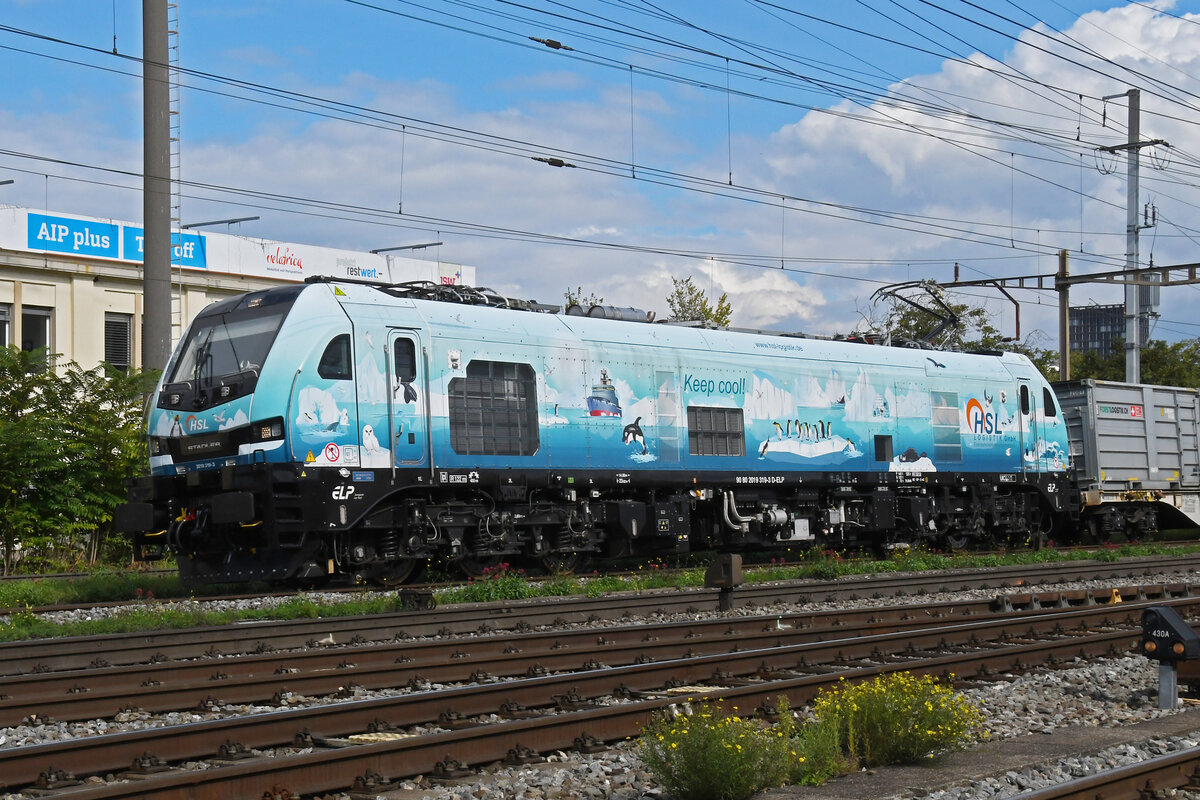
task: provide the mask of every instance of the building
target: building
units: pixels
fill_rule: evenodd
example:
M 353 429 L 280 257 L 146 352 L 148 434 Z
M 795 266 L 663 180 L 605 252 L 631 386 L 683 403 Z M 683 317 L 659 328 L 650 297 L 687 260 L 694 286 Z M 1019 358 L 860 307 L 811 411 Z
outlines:
M 1069 309 L 1069 335 L 1072 352 L 1092 352 L 1103 358 L 1113 354 L 1115 341 L 1124 341 L 1126 337 L 1126 312 L 1124 304 L 1073 306 Z M 1139 321 L 1141 342 L 1145 344 L 1149 339 L 1149 319 L 1144 315 Z
M 105 361 L 121 368 L 141 366 L 143 227 L 134 223 L 52 213 L 0 206 L 0 345 L 30 350 L 42 347 L 88 369 Z M 476 285 L 475 267 L 376 253 L 366 253 L 217 233 L 182 231 L 172 233 L 172 344 L 176 343 L 187 323 L 208 304 L 240 293 L 298 282 L 315 275 L 396 282 L 422 280 L 446 284 Z

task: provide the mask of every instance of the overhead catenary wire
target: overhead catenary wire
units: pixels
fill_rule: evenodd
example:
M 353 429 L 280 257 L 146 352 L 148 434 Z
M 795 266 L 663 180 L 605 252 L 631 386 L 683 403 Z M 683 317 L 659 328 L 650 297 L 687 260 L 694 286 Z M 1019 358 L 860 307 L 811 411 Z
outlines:
M 515 144 L 528 148 L 523 152 L 545 152 L 549 147 L 543 145 L 506 139 L 454 126 L 449 126 L 354 105 L 240 80 L 230 79 L 194 70 L 186 70 L 188 74 L 228 85 L 263 93 L 270 97 L 287 98 L 300 102 L 313 104 L 320 109 L 330 110 L 337 109 L 351 115 L 351 120 L 363 124 L 376 124 L 385 125 L 399 120 L 401 125 L 425 125 L 424 135 L 449 137 L 448 141 L 481 149 L 487 149 L 488 144 Z M 598 159 L 591 157 L 618 171 L 637 176 L 632 164 L 625 165 L 611 159 Z M 568 156 L 574 158 L 589 158 L 586 154 L 566 150 Z M 220 93 L 215 90 L 193 87 L 201 91 Z M 251 100 L 270 105 L 271 101 Z M 322 111 L 305 111 L 322 115 Z M 930 133 L 936 133 L 935 129 L 926 129 Z M 1071 190 L 1063 184 L 1058 187 Z M 417 129 L 413 126 L 412 130 L 416 135 Z
M 465 146 L 486 150 L 490 149 L 494 152 L 511 155 L 529 156 L 529 152 L 519 153 L 520 146 L 527 146 L 532 150 L 543 152 L 548 148 L 534 143 L 521 143 L 515 146 L 505 143 L 501 144 L 479 131 L 467 131 L 463 130 L 444 134 L 447 138 L 441 140 L 460 142 Z M 716 195 L 712 186 L 713 181 L 666 170 L 655 172 L 651 167 L 645 167 L 646 173 L 637 175 L 639 180 L 644 179 L 659 185 Z M 936 218 L 919 215 L 906 215 L 898 212 L 873 209 L 857 209 L 847 205 L 841 209 L 839 214 L 834 214 L 835 218 L 848 219 L 846 215 L 857 214 L 876 216 L 895 221 L 898 227 L 903 225 L 916 224 L 918 220 L 932 220 Z M 820 207 L 824 207 L 820 202 L 807 198 L 795 198 L 785 195 L 779 202 L 782 213 L 810 213 L 806 205 L 815 203 Z M 958 220 L 954 224 L 938 228 L 932 226 L 927 230 L 922 232 L 928 235 L 939 236 L 944 235 L 950 239 L 958 238 L 962 231 L 952 231 L 955 226 L 969 225 L 987 227 L 988 223 L 978 221 Z M 352 117 L 356 113 L 364 119 L 358 124 L 374 124 L 384 127 L 395 126 L 395 121 L 382 122 L 371 120 L 371 115 L 384 113 L 374 109 L 365 109 L 359 112 L 344 112 L 340 109 L 333 113 L 334 106 L 329 106 L 331 116 L 348 119 L 337 114 L 349 113 Z M 583 168 L 598 173 L 619 172 L 626 166 L 620 162 L 596 160 L 598 161 Z M 1012 150 L 997 147 L 990 150 L 996 153 L 1008 153 L 1010 161 L 1016 157 L 1041 159 L 1047 163 L 1054 163 L 1054 159 L 1044 156 L 1037 156 L 1020 153 L 1014 154 Z M 772 194 L 779 198 L 778 193 L 769 193 L 764 190 L 757 190 L 752 187 L 734 187 L 750 195 L 761 194 L 764 198 Z M 945 106 L 936 111 L 932 105 L 923 113 L 950 115 L 954 110 L 951 106 Z M 1032 236 L 1027 243 L 1039 253 L 1050 253 L 1050 247 L 1033 241 Z M 1022 141 L 1032 144 L 1036 142 L 1013 133 L 1014 141 Z M 883 122 L 859 118 L 869 124 L 886 124 L 890 126 L 897 123 Z M 719 182 L 727 189 L 734 186 L 731 176 L 727 181 Z M 867 224 L 879 224 L 875 219 L 855 220 Z M 251 84 L 246 84 L 246 91 L 260 91 Z M 1061 138 L 1066 135 L 1064 131 L 1054 132 L 1054 136 Z M 1195 157 L 1185 157 L 1185 161 L 1196 163 Z M 735 95 L 726 88 L 726 99 Z M 400 124 L 400 130 L 405 131 L 407 123 Z M 831 259 L 819 259 L 831 263 L 840 263 Z M 626 64 L 632 75 L 635 67 Z M 641 164 L 636 168 L 639 173 L 644 172 Z M 979 241 L 979 238 L 967 238 L 966 241 Z M 986 133 L 981 130 L 979 136 L 996 134 Z M 830 204 L 829 208 L 838 208 L 838 204 Z M 633 169 L 632 153 L 629 168 Z M 436 123 L 421 121 L 435 127 Z M 472 141 L 475 136 L 481 137 L 479 141 Z M 444 133 L 439 129 L 436 135 L 440 136 Z M 761 199 L 757 201 L 769 204 L 766 200 Z M 318 99 L 315 103 L 328 102 Z M 1074 187 L 1061 187 L 1070 188 L 1074 194 Z M 1077 151 L 1071 155 L 1078 156 Z M 910 105 L 905 108 L 916 108 Z M 427 131 L 426 135 L 434 136 Z M 653 74 L 652 70 L 645 74 Z M 453 138 L 461 136 L 461 140 Z M 792 208 L 792 203 L 798 207 Z M 1022 230 L 1018 225 L 1017 230 Z M 1175 174 L 1187 174 L 1181 172 Z M 800 208 L 801 204 L 806 208 Z

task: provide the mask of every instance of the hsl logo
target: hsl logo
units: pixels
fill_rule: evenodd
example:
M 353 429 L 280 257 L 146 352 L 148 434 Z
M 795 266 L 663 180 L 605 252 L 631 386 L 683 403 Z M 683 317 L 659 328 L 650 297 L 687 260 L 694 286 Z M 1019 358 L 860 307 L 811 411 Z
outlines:
M 987 411 L 978 399 L 972 398 L 967 402 L 966 411 L 968 426 L 973 433 L 980 434 L 999 434 L 998 416 L 990 410 L 990 403 Z
M 189 432 L 194 432 L 208 429 L 207 420 L 199 419 L 194 415 L 190 415 L 185 419 L 186 426 Z

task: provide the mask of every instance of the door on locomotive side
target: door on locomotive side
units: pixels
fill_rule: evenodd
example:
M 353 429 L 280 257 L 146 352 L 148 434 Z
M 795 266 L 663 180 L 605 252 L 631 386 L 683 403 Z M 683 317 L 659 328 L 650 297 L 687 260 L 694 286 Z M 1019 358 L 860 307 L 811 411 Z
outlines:
M 1022 471 L 1027 474 L 1035 474 L 1040 472 L 1040 434 L 1036 406 L 1037 398 L 1028 379 L 1021 378 L 1018 385 L 1019 425 Z
M 389 370 L 389 446 L 396 466 L 421 466 L 427 463 L 429 455 L 428 416 L 428 381 L 424 352 L 418 331 L 403 329 L 392 329 L 389 333 L 388 354 Z

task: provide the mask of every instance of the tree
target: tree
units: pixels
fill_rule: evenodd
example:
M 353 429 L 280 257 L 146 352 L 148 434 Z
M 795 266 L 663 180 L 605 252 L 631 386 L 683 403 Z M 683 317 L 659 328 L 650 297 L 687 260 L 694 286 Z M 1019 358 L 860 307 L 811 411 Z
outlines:
M 672 321 L 701 321 L 708 322 L 724 328 L 730 324 L 732 308 L 728 300 L 727 293 L 723 293 L 717 301 L 715 307 L 711 305 L 705 292 L 693 284 L 692 276 L 682 279 L 672 278 L 673 290 L 667 299 Z
M 1200 339 L 1190 339 L 1168 344 L 1161 340 L 1150 340 L 1143 348 L 1141 354 L 1141 382 L 1148 384 L 1200 388 Z M 1093 352 L 1072 352 L 1071 375 L 1072 379 L 1090 378 L 1121 382 L 1125 382 L 1125 349 L 1123 341 L 1116 340 L 1110 354 L 1103 357 Z
M 586 311 L 593 305 L 602 305 L 604 302 L 604 298 L 590 291 L 585 298 L 582 287 L 578 286 L 573 290 L 569 288 L 564 292 L 565 308 L 569 308 L 573 305 L 577 305 Z
M 46 565 L 56 550 L 68 554 L 67 561 L 78 561 L 78 553 L 86 549 L 94 558 L 117 504 L 124 500 L 123 480 L 138 462 L 141 403 L 152 377 L 143 373 L 125 374 L 105 366 L 86 371 L 73 362 L 58 369 L 49 368 L 45 350 L 29 352 L 10 347 L 0 349 L 0 543 L 3 572 L 8 575 L 18 558 L 29 559 L 37 569 Z

